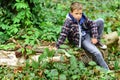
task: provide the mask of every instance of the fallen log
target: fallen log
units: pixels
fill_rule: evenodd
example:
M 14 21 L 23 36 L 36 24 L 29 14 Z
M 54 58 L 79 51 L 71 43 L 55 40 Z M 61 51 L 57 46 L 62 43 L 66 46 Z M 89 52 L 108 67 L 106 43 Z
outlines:
M 119 37 L 117 31 L 113 31 L 115 32 L 112 32 L 108 34 L 103 35 L 103 37 L 105 41 L 106 45 L 109 45 L 119 40 Z
M 26 58 L 25 60 L 24 56 L 18 58 L 15 56 L 15 52 L 13 51 L 5 51 L 1 50 L 0 53 L 0 65 L 14 66 L 24 66 L 26 61 Z M 53 62 L 65 62 L 68 61 L 65 55 L 63 54 L 64 55 L 61 54 L 57 56 L 49 57 L 46 58 L 42 61 Z M 31 63 L 34 59 L 34 61 L 38 61 L 38 59 L 41 54 L 38 53 L 34 55 L 30 55 L 29 58 L 29 59 Z M 62 61 L 61 59 L 62 56 Z M 63 60 L 64 58 L 64 61 Z

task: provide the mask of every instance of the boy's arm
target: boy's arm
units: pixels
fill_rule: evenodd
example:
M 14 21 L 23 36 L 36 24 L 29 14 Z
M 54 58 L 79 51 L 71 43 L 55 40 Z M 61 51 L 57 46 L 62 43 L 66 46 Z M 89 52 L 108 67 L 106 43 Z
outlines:
M 70 27 L 69 29 L 70 23 L 70 22 L 66 20 L 63 27 L 62 28 L 60 35 L 60 36 L 57 43 L 56 44 L 56 48 L 59 48 L 61 44 L 63 44 L 69 32 Z
M 98 26 L 97 28 L 96 23 L 91 20 L 87 20 L 87 26 L 89 26 L 91 30 L 92 36 L 91 41 L 94 45 L 95 44 L 99 41 L 97 40 L 98 34 Z
M 92 38 L 97 39 L 98 35 L 98 26 L 97 28 L 96 23 L 91 20 L 88 19 L 87 22 L 88 26 L 92 27 L 91 28 Z

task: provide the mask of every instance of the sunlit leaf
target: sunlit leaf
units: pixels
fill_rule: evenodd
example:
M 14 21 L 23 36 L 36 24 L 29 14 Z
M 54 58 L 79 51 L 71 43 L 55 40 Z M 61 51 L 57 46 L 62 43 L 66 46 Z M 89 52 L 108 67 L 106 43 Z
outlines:
M 59 75 L 59 80 L 67 80 L 67 79 L 66 75 L 62 74 Z
M 95 66 L 97 64 L 93 61 L 90 61 L 89 64 L 91 66 Z

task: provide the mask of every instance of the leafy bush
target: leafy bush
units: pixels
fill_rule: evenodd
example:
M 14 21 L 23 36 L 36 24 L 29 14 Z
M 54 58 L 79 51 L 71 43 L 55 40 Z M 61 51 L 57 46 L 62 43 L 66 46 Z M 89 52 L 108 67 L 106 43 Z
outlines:
M 16 46 L 13 44 L 7 44 L 7 42 L 10 38 L 14 38 L 16 40 L 22 40 L 21 44 L 35 45 L 40 40 L 57 41 L 60 31 L 64 21 L 65 17 L 69 10 L 69 6 L 72 1 L 73 0 L 0 0 L 0 45 L 1 43 L 0 48 L 7 50 L 10 48 L 14 48 Z M 78 60 L 72 52 L 74 50 L 68 50 L 68 52 L 72 55 L 70 58 L 68 63 L 64 63 L 52 62 L 51 63 L 47 62 L 42 62 L 45 58 L 54 56 L 54 51 L 50 51 L 49 49 L 45 49 L 43 53 L 39 58 L 39 62 L 32 61 L 32 64 L 28 61 L 26 61 L 26 66 L 21 68 L 20 70 L 19 68 L 17 73 L 13 68 L 4 67 L 4 66 L 0 67 L 0 79 L 5 80 L 15 80 L 13 79 L 20 80 L 30 80 L 28 79 L 35 80 L 39 80 L 37 79 L 46 80 L 96 80 L 105 80 L 107 79 L 112 80 L 116 80 L 116 77 L 114 73 L 101 71 L 103 70 L 93 62 L 89 63 L 90 66 L 86 67 L 83 63 Z M 120 5 L 119 0 L 95 0 L 97 1 L 89 0 L 82 0 L 81 3 L 83 4 L 84 12 L 90 19 L 94 20 L 100 17 L 102 17 L 105 21 L 105 33 L 109 33 L 113 31 L 118 31 L 119 34 L 120 32 L 120 14 L 119 16 L 120 10 Z M 115 70 L 116 70 L 120 69 L 119 66 L 117 59 L 114 63 Z M 115 56 L 109 56 L 110 60 L 111 59 Z M 119 52 L 118 51 L 117 56 L 119 56 Z M 77 1 L 79 0 L 75 0 L 73 1 Z
M 30 45 L 36 44 L 36 40 L 40 39 L 51 41 L 56 41 L 60 32 L 62 24 L 63 24 L 65 17 L 69 10 L 70 3 L 72 2 L 71 0 L 67 1 L 62 1 L 64 0 L 59 1 L 53 0 L 28 0 L 30 1 L 24 0 L 10 0 L 12 1 L 6 0 L 1 0 L 0 3 L 0 25 L 0 35 L 1 35 L 0 39 L 0 43 L 3 43 L 7 41 L 11 37 L 19 40 L 20 39 L 24 40 L 24 43 L 27 44 L 32 44 Z M 105 20 L 105 32 L 108 33 L 115 30 L 119 32 L 120 31 L 119 26 L 120 26 L 119 22 L 118 22 L 120 18 L 119 13 L 119 0 L 101 1 L 96 2 L 83 0 L 85 1 L 80 1 L 83 5 L 84 10 L 83 10 L 86 15 L 91 19 L 93 19 L 93 20 L 98 18 L 101 17 Z M 113 3 L 115 4 L 112 4 Z
M 0 16 L 1 14 L 0 21 L 1 19 L 0 26 L 1 30 L 0 33 L 1 37 L 2 35 L 0 42 L 3 43 L 7 40 L 12 37 L 16 39 L 21 39 L 25 40 L 25 44 L 31 44 L 31 45 L 35 44 L 36 40 L 39 39 L 47 40 L 52 41 L 56 41 L 61 29 L 60 28 L 60 27 L 63 22 L 64 18 L 66 14 L 67 13 L 62 11 L 65 11 L 67 9 L 66 7 L 58 2 L 56 2 L 48 0 L 47 1 L 41 0 L 29 0 L 31 1 L 23 0 L 11 0 L 13 1 L 5 0 L 7 1 L 1 0 L 0 3 L 1 1 Z M 62 16 L 61 14 L 62 12 Z
M 0 79 L 4 80 L 9 79 L 7 80 L 16 79 L 23 79 L 23 80 L 25 79 L 30 80 L 28 79 L 35 80 L 94 80 L 92 79 L 97 80 L 104 80 L 108 79 L 113 80 L 117 79 L 114 73 L 114 72 L 107 71 L 98 66 L 97 66 L 95 62 L 90 62 L 88 67 L 85 66 L 84 63 L 78 60 L 77 59 L 72 52 L 70 59 L 69 57 L 69 61 L 65 63 L 61 62 L 53 62 L 45 60 L 46 59 L 50 57 L 53 57 L 55 53 L 55 52 L 50 50 L 46 48 L 39 58 L 38 62 L 34 61 L 34 59 L 31 63 L 29 60 L 26 60 L 26 66 L 22 67 L 17 67 L 16 69 L 5 67 L 0 67 Z

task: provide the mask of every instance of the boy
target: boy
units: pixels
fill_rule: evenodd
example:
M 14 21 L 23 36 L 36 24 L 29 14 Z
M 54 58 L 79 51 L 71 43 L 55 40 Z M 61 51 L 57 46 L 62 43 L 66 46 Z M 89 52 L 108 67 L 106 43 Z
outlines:
M 99 44 L 100 45 L 100 39 L 103 29 L 104 23 L 102 19 L 97 19 L 99 20 L 93 21 L 89 20 L 83 13 L 82 10 L 82 5 L 78 2 L 73 2 L 70 7 L 70 12 L 66 17 L 66 18 L 63 28 L 62 26 L 62 30 L 60 36 L 56 45 L 57 48 L 59 48 L 61 44 L 65 41 L 66 37 L 68 38 L 69 42 L 77 46 L 82 48 L 86 51 L 90 53 L 89 54 L 93 56 L 96 63 L 100 66 L 108 70 L 109 70 L 109 68 L 105 61 L 104 61 L 103 57 L 101 53 L 95 45 L 95 44 Z M 106 48 L 105 44 L 103 47 L 101 44 L 101 48 L 105 48 L 104 49 Z

